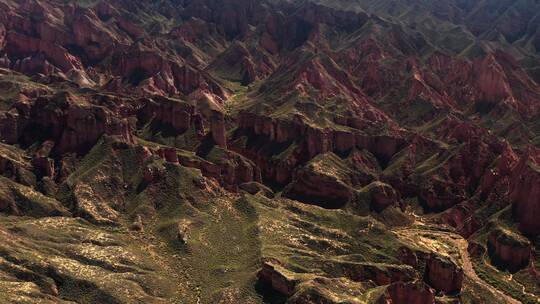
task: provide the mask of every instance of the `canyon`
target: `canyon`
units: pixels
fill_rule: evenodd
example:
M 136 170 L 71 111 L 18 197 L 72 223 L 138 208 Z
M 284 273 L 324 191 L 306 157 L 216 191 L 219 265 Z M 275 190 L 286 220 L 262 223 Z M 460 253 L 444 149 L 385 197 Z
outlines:
M 540 242 L 540 2 L 530 0 L 508 1 L 437 0 L 433 1 L 251 0 L 0 0 L 0 303 L 288 303 L 292 304 L 375 303 L 538 303 Z

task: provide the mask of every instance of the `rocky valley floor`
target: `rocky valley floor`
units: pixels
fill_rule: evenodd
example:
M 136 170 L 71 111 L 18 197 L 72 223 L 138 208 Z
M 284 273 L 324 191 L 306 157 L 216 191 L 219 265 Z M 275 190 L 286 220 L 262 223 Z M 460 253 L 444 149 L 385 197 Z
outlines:
M 166 0 L 144 1 L 112 0 L 0 0 L 0 304 L 21 303 L 185 303 L 394 304 L 473 303 L 540 303 L 540 217 L 540 7 L 539 1 L 466 1 L 446 0 L 426 1 Z

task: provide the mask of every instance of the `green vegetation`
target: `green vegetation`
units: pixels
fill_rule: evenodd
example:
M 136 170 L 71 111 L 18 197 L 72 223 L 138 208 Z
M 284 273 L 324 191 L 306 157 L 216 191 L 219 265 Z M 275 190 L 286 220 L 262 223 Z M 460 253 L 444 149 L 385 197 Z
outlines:
M 2 0 L 8 14 L 3 65 L 34 75 L 29 77 L 0 67 L 0 205 L 0 302 L 55 304 L 59 302 L 129 304 L 208 303 L 231 304 L 334 303 L 376 304 L 393 281 L 436 283 L 426 274 L 426 263 L 435 255 L 462 269 L 465 276 L 460 295 L 436 293 L 436 303 L 499 303 L 506 300 L 497 290 L 526 303 L 538 303 L 537 267 L 540 263 L 538 238 L 522 236 L 512 216 L 513 172 L 494 172 L 506 139 L 520 157 L 528 144 L 540 146 L 540 117 L 537 110 L 538 90 L 534 79 L 539 65 L 534 13 L 538 1 L 403 1 L 388 0 L 192 1 L 112 1 L 90 0 L 36 1 Z M 494 237 L 503 245 L 532 249 L 533 264 L 512 274 L 498 270 L 490 241 Z M 223 113 L 227 149 L 214 145 L 215 110 Z M 500 49 L 516 57 L 516 62 L 497 52 L 488 66 L 475 58 Z M 94 87 L 81 87 L 69 78 L 86 75 Z M 43 176 L 42 157 L 54 167 L 54 174 Z M 497 179 L 489 194 L 483 189 L 491 177 Z M 540 167 L 531 160 L 531 173 L 540 172 Z
M 9 214 L 33 216 L 33 217 L 54 216 L 66 216 L 70 214 L 61 203 L 38 192 L 30 187 L 24 186 L 4 177 L 0 177 L 0 197 L 2 201 L 0 205 L 7 205 L 7 212 Z M 5 212 L 6 210 L 0 210 L 0 211 Z
M 524 286 L 514 280 L 508 280 L 508 274 L 503 273 L 495 269 L 489 265 L 489 259 L 484 256 L 479 257 L 474 257 L 473 260 L 474 269 L 480 278 L 495 288 L 516 299 L 522 302 L 522 303 L 531 304 L 537 303 L 537 298 L 533 294 L 525 293 L 523 291 Z

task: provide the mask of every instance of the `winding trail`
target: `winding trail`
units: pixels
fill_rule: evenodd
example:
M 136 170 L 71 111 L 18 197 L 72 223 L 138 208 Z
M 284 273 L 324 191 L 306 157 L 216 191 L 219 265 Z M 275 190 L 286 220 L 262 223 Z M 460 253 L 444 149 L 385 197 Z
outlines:
M 480 278 L 475 271 L 471 261 L 470 256 L 467 249 L 468 247 L 468 241 L 460 237 L 462 239 L 454 239 L 453 242 L 459 250 L 461 258 L 463 265 L 462 265 L 465 275 L 487 290 L 488 290 L 493 294 L 502 298 L 506 303 L 515 304 L 521 304 L 521 302 L 507 295 L 501 291 L 495 288 L 491 285 Z
M 459 252 L 464 273 L 467 277 L 482 287 L 490 292 L 496 297 L 508 304 L 521 304 L 522 302 L 515 299 L 502 292 L 480 278 L 475 271 L 468 251 L 468 241 L 456 233 L 445 231 L 409 228 L 406 228 L 395 231 L 398 235 L 411 239 L 411 234 L 415 236 L 429 234 L 436 235 L 441 238 L 454 245 L 454 246 Z

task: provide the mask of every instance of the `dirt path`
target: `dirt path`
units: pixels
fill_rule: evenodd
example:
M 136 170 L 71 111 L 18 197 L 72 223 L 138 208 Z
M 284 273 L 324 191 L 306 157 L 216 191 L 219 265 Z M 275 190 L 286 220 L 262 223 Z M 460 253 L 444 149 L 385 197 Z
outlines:
M 454 246 L 459 252 L 461 258 L 464 274 L 470 279 L 482 287 L 490 292 L 496 297 L 508 304 L 521 304 L 522 302 L 511 297 L 502 292 L 480 278 L 475 271 L 468 251 L 468 243 L 466 239 L 457 234 L 451 232 L 436 230 L 414 229 L 402 229 L 395 232 L 399 235 L 410 239 L 412 235 L 416 237 L 423 234 L 429 234 L 436 235 L 441 238 L 454 245 Z
M 460 237 L 459 239 L 453 239 L 453 242 L 459 250 L 463 265 L 463 269 L 466 276 L 489 291 L 496 296 L 501 297 L 506 303 L 515 304 L 520 304 L 521 302 L 507 295 L 494 287 L 480 278 L 475 271 L 471 261 L 470 256 L 467 249 L 468 247 L 468 241 Z

